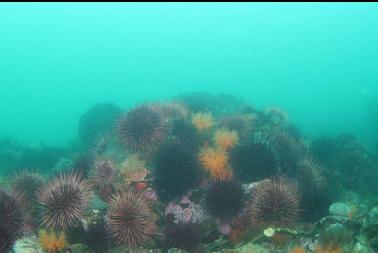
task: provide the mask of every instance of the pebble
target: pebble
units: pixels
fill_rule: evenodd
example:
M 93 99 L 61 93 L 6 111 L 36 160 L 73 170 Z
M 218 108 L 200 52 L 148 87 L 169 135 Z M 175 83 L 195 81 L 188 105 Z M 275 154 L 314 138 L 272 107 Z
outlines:
M 350 215 L 351 211 L 351 206 L 350 208 L 347 204 L 340 202 L 336 202 L 331 205 L 329 209 L 329 212 L 331 215 L 340 216 L 348 217 Z

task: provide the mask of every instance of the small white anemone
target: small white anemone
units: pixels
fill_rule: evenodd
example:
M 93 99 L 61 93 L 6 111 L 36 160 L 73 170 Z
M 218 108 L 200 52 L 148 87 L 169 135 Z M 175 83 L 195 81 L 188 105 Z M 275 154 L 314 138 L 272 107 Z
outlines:
M 263 231 L 263 232 L 266 237 L 271 237 L 275 234 L 276 230 L 273 228 L 268 228 Z
M 31 236 L 33 237 L 24 237 L 16 241 L 13 247 L 13 252 L 16 253 L 44 253 L 39 244 L 36 236 Z

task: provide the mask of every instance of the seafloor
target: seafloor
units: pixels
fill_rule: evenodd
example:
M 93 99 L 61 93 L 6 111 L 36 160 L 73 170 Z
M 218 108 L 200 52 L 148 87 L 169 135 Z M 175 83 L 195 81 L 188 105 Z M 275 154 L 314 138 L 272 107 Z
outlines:
M 0 139 L 0 252 L 32 253 L 41 252 L 110 252 L 242 252 L 249 253 L 270 252 L 301 253 L 378 252 L 378 168 L 377 157 L 362 146 L 352 134 L 345 133 L 334 136 L 309 137 L 303 134 L 280 108 L 257 109 L 242 100 L 230 95 L 211 95 L 203 93 L 179 95 L 167 101 L 155 101 L 134 106 L 126 111 L 111 103 L 96 104 L 81 116 L 78 128 L 78 138 L 65 147 L 51 147 L 39 144 L 25 146 L 10 138 Z

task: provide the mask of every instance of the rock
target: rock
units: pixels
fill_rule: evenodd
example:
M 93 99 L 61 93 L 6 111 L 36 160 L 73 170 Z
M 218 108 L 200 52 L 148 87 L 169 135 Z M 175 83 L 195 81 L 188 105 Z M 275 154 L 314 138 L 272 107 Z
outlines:
M 227 240 L 224 238 L 220 238 L 211 243 L 206 245 L 205 248 L 206 252 L 221 252 L 223 248 L 224 249 L 230 248 L 232 246 L 229 240 Z
M 224 247 L 221 249 L 215 251 L 215 250 L 206 251 L 206 252 L 221 253 L 264 253 L 270 253 L 271 251 L 266 248 L 263 247 L 263 246 L 249 242 L 249 243 L 237 245 L 236 247 Z
M 63 157 L 58 160 L 58 161 L 54 166 L 52 169 L 53 172 L 62 172 L 70 170 L 74 168 L 75 166 L 74 161 L 68 158 Z
M 331 215 L 340 216 L 348 217 L 351 213 L 352 210 L 351 207 L 344 203 L 340 202 L 336 202 L 331 205 L 329 209 L 329 212 Z
M 370 248 L 370 247 L 359 242 L 357 242 L 354 247 L 353 250 L 354 253 L 374 253 L 374 250 Z
M 71 247 L 71 252 L 74 253 L 89 253 L 91 252 L 88 247 L 82 244 L 73 244 Z
M 350 217 L 338 216 L 327 216 L 318 221 L 317 224 L 316 224 L 318 228 L 319 229 L 323 230 L 335 225 L 336 224 L 340 224 L 346 228 L 351 231 L 358 231 L 361 227 L 361 225 L 358 220 L 354 220 L 349 218 Z
M 125 246 L 120 246 L 118 247 L 109 249 L 107 252 L 108 253 L 161 253 L 161 251 L 157 249 L 149 249 L 139 248 L 129 249 Z
M 320 220 L 317 223 L 317 227 L 322 230 L 327 228 L 331 225 L 337 223 L 342 223 L 348 219 L 346 217 L 334 216 L 327 216 L 325 217 L 324 217 Z
M 270 251 L 262 246 L 251 243 L 247 243 L 239 248 L 237 248 L 235 252 L 242 253 L 248 253 L 252 252 L 261 253 L 269 253 Z
M 377 239 L 378 242 L 378 224 L 371 224 L 363 228 L 364 232 L 369 240 Z M 377 245 L 378 247 L 378 244 Z
M 94 209 L 101 210 L 107 208 L 107 204 L 96 195 L 92 197 L 90 202 L 90 206 Z
M 371 246 L 375 251 L 376 253 L 378 250 L 378 239 L 376 238 L 372 238 L 374 239 L 370 240 L 370 244 Z
M 168 253 L 190 253 L 188 252 L 187 251 L 175 248 L 172 248 L 168 250 Z
M 367 223 L 370 224 L 377 224 L 378 222 L 378 206 L 376 206 L 372 208 L 368 214 L 368 216 Z

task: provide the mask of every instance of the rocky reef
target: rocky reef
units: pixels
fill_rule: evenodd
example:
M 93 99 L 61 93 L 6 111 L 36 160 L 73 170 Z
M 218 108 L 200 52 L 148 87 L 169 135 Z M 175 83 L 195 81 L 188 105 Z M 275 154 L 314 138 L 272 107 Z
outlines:
M 274 252 L 297 253 L 336 253 L 340 252 L 371 253 L 378 251 L 378 163 L 376 155 L 367 151 L 351 133 L 328 136 L 309 137 L 301 134 L 285 112 L 275 107 L 259 109 L 236 97 L 229 95 L 214 95 L 203 93 L 181 94 L 167 101 L 152 101 L 124 110 L 112 104 L 97 104 L 81 116 L 78 133 L 79 139 L 67 148 L 55 148 L 40 146 L 26 147 L 10 139 L 0 140 L 0 176 L 1 188 L 0 217 L 9 217 L 0 221 L 0 252 L 28 252 L 118 253 L 135 252 L 256 253 Z

